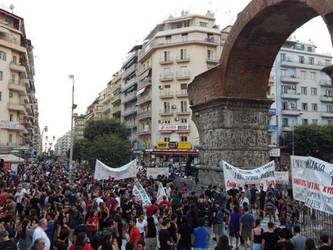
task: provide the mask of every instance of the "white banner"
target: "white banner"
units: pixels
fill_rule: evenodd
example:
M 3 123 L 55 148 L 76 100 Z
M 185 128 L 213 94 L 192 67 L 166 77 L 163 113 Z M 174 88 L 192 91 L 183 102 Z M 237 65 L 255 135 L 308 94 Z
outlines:
M 276 183 L 278 184 L 287 185 L 289 184 L 289 172 L 287 171 L 276 171 L 275 174 Z
M 146 168 L 146 173 L 148 178 L 151 177 L 155 179 L 160 175 L 169 176 L 169 169 L 168 167 L 165 167 L 161 168 Z
M 125 179 L 130 178 L 135 178 L 138 172 L 137 161 L 136 159 L 121 167 L 117 168 L 111 168 L 100 161 L 96 159 L 95 171 L 94 178 L 98 180 L 103 180 L 108 179 L 111 177 L 117 180 Z
M 164 188 L 162 183 L 160 181 L 159 184 L 157 195 L 157 201 L 158 203 L 163 200 L 163 196 L 167 196 L 167 195 Z
M 305 203 L 306 206 L 311 208 L 331 214 L 333 214 L 333 164 L 331 164 L 313 157 L 291 156 L 292 181 L 293 195 L 294 199 Z
M 275 170 L 275 165 L 274 160 L 260 167 L 253 169 L 245 170 L 237 168 L 230 164 L 222 160 L 224 175 L 225 184 L 226 186 L 226 191 L 235 187 L 244 187 L 245 184 L 251 185 L 254 184 L 258 187 L 262 185 L 265 191 L 269 185 L 275 186 L 275 178 L 274 174 Z
M 132 192 L 134 196 L 135 196 L 142 201 L 142 205 L 145 206 L 151 204 L 151 201 L 149 197 L 146 192 L 142 186 L 139 182 L 136 182 L 134 185 L 133 190 Z

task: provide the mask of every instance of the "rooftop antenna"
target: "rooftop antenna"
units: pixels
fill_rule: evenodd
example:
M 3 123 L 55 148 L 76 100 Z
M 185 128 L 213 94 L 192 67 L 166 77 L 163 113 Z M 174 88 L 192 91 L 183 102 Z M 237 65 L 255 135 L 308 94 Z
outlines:
M 12 4 L 10 4 L 9 8 L 10 8 L 12 15 L 14 12 L 14 8 L 16 7 Z

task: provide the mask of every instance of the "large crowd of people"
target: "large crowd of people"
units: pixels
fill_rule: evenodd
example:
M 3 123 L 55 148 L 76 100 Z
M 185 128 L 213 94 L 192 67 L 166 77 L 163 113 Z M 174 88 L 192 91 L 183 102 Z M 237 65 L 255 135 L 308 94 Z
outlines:
M 213 186 L 190 189 L 185 181 L 176 183 L 172 174 L 168 177 L 160 176 L 156 179 L 147 178 L 142 171 L 136 179 L 96 181 L 88 170 L 77 168 L 69 174 L 59 163 L 39 162 L 22 165 L 16 174 L 1 171 L 0 182 L 0 250 L 47 250 L 51 249 L 58 250 L 116 250 L 120 249 L 149 250 L 197 250 L 212 249 L 221 250 L 238 249 L 269 250 L 332 250 L 330 243 L 330 236 L 323 231 L 320 237 L 320 246 L 316 246 L 314 239 L 301 236 L 299 207 L 291 198 L 291 194 L 286 191 L 271 187 L 266 190 L 251 185 L 226 191 L 219 187 Z M 136 180 L 141 183 L 151 200 L 150 204 L 143 205 L 139 198 L 131 193 Z M 159 182 L 165 187 L 165 195 L 158 197 Z

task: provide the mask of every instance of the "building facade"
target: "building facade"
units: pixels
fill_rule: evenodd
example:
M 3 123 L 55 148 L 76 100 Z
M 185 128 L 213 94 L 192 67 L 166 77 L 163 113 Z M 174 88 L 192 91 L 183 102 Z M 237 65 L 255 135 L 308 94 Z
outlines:
M 155 159 L 167 160 L 186 161 L 189 156 L 198 154 L 194 148 L 199 144 L 199 136 L 196 127 L 192 121 L 187 92 L 187 87 L 190 81 L 197 75 L 217 65 L 219 61 L 223 43 L 221 36 L 221 31 L 215 23 L 214 15 L 209 12 L 205 15 L 193 15 L 183 12 L 181 17 L 171 17 L 155 27 L 146 38 L 138 57 L 139 62 L 137 96 L 137 111 L 138 141 L 143 149 L 150 152 Z
M 23 18 L 17 16 L 5 10 L 0 10 L 0 104 L 0 150 L 15 151 L 28 156 L 40 150 L 41 140 L 38 119 L 38 102 L 35 96 L 34 73 L 34 64 L 33 47 L 30 40 L 26 36 L 24 22 Z
M 326 124 L 333 125 L 333 88 L 329 76 L 321 70 L 325 67 L 332 64 L 332 56 L 328 53 L 319 53 L 316 51 L 317 47 L 312 43 L 303 43 L 289 38 L 279 52 L 272 71 L 272 75 L 274 78 L 274 85 L 269 89 L 269 93 L 275 102 L 272 107 L 270 114 L 272 115 L 269 128 L 272 135 L 272 146 L 282 146 L 284 135 L 291 132 L 295 126 L 305 124 Z
M 66 156 L 68 151 L 70 150 L 71 144 L 71 131 L 67 131 L 62 137 L 58 138 L 55 144 L 54 149 L 54 154 L 57 156 Z
M 86 116 L 84 115 L 74 116 L 74 142 L 78 140 L 82 140 L 84 137 L 84 131 L 86 120 Z

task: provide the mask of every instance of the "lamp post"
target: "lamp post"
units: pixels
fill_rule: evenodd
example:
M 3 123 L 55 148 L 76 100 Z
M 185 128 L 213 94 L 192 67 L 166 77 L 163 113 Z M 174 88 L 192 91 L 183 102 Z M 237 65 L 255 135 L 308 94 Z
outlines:
M 70 154 L 69 170 L 71 174 L 72 169 L 73 157 L 73 153 L 74 139 L 73 122 L 74 114 L 74 110 L 76 107 L 76 105 L 74 103 L 74 75 L 69 75 L 69 77 L 72 81 L 72 98 L 71 115 L 71 137 Z

